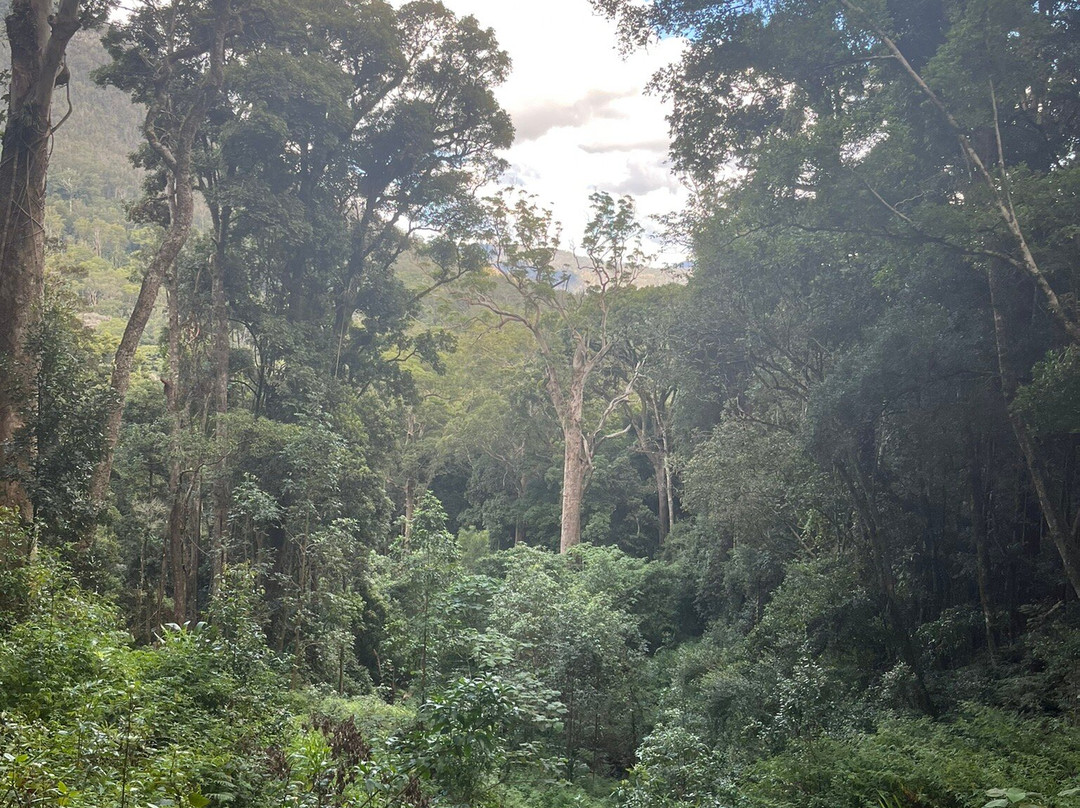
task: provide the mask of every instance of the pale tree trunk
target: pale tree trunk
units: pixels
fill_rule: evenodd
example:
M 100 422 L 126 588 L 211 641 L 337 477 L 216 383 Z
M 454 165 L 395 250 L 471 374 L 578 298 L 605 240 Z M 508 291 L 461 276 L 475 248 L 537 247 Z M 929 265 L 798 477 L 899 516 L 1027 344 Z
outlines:
M 514 546 L 524 545 L 526 539 L 527 527 L 525 515 L 519 512 L 515 519 L 514 532 Z M 528 477 L 524 472 L 519 476 L 518 491 L 518 501 L 519 507 L 526 493 L 528 485 Z
M 193 222 L 194 198 L 191 182 L 191 155 L 189 150 L 178 150 L 176 171 L 169 179 L 169 193 L 170 222 L 167 231 L 144 276 L 137 299 L 116 352 L 111 377 L 112 395 L 106 415 L 103 456 L 95 470 L 91 485 L 91 499 L 99 507 L 103 504 L 108 492 L 115 450 L 121 430 L 124 404 L 135 362 L 136 354 L 147 324 L 155 306 L 165 276 L 172 268 L 187 240 Z
M 1051 539 L 1059 553 L 1067 579 L 1076 595 L 1080 598 L 1080 550 L 1073 541 L 1073 532 L 1068 529 L 1066 517 L 1059 509 L 1059 503 L 1051 493 L 1049 475 L 1044 459 L 1021 416 L 1010 406 L 1016 391 L 1017 381 L 1011 369 L 1006 347 L 1007 341 L 1005 318 L 997 303 L 997 283 L 995 270 L 991 266 L 987 271 L 998 359 L 1001 388 L 1006 403 L 1010 424 L 1018 444 L 1039 502 Z
M 564 455 L 563 480 L 563 515 L 558 540 L 558 551 L 564 553 L 581 543 L 581 505 L 585 497 L 585 451 L 581 434 L 580 422 L 576 430 L 571 427 L 566 430 L 566 449 Z
M 664 455 L 664 493 L 667 498 L 667 535 L 671 536 L 672 530 L 675 530 L 675 482 L 672 478 L 672 470 L 671 463 L 666 459 L 670 457 L 665 450 Z
M 14 478 L 0 482 L 0 507 L 9 507 L 20 512 L 25 520 L 32 520 L 33 508 L 23 480 L 17 479 L 31 470 L 33 447 L 19 451 L 10 444 L 18 432 L 34 416 L 36 361 L 28 342 L 41 319 L 44 290 L 44 228 L 46 181 L 52 134 L 51 110 L 56 79 L 69 41 L 79 27 L 78 0 L 63 0 L 53 15 L 51 0 L 13 0 L 6 22 L 12 66 L 7 119 L 0 158 L 0 357 L 0 467 L 12 472 Z
M 560 552 L 564 553 L 581 542 L 581 514 L 590 459 L 587 455 L 583 426 L 585 386 L 591 368 L 586 360 L 584 348 L 579 345 L 573 355 L 571 376 L 565 395 L 555 368 L 550 362 L 547 368 L 547 382 L 551 398 L 560 419 L 564 441 L 564 463 L 561 498 Z
M 188 582 L 187 587 L 188 600 L 187 619 L 193 623 L 198 620 L 198 579 L 200 555 L 202 551 L 203 499 L 201 493 L 203 478 L 202 472 L 189 473 L 190 481 L 183 496 L 185 511 L 185 546 L 188 554 L 187 565 Z
M 661 422 L 660 429 L 661 448 L 663 457 L 663 464 L 665 483 L 665 494 L 667 502 L 666 509 L 668 518 L 667 535 L 674 531 L 675 523 L 674 480 L 671 465 L 671 450 L 667 425 Z
M 404 519 L 403 536 L 407 543 L 412 534 L 413 524 L 415 516 L 417 497 L 417 482 L 414 476 L 409 475 L 405 482 L 404 493 Z
M 658 498 L 659 543 L 662 547 L 670 531 L 670 500 L 668 492 L 668 477 L 665 459 L 662 455 L 653 453 L 649 457 L 654 469 L 654 474 Z
M 581 542 L 581 515 L 586 482 L 587 462 L 582 425 L 581 412 L 569 414 L 563 423 L 564 443 L 564 466 L 562 488 L 561 511 L 560 552 L 564 553 Z
M 182 625 L 188 617 L 188 563 L 185 538 L 186 526 L 186 498 L 182 493 L 182 442 L 183 428 L 180 409 L 179 315 L 175 276 L 171 272 L 167 292 L 169 315 L 169 326 L 167 350 L 167 379 L 164 383 L 165 387 L 167 410 L 170 421 L 170 446 L 168 492 L 170 504 L 166 541 L 169 552 L 173 593 L 173 607 L 174 621 Z
M 172 269 L 189 236 L 193 221 L 194 201 L 192 156 L 195 140 L 209 110 L 224 86 L 224 67 L 229 5 L 228 0 L 217 0 L 215 7 L 216 16 L 212 43 L 209 49 L 209 67 L 196 99 L 164 141 L 159 130 L 160 120 L 175 118 L 168 89 L 162 89 L 147 113 L 142 129 L 149 144 L 166 168 L 171 192 L 169 201 L 170 219 L 166 232 L 145 274 L 137 300 L 116 353 L 111 380 L 113 395 L 107 412 L 102 459 L 95 470 L 91 484 L 91 500 L 100 508 L 107 495 L 115 451 L 121 429 L 124 405 L 137 350 L 167 273 Z
M 215 416 L 214 424 L 217 465 L 213 489 L 213 517 L 210 540 L 211 560 L 211 596 L 216 597 L 219 593 L 226 562 L 226 543 L 231 495 L 227 473 L 228 435 L 227 419 L 230 346 L 229 318 L 225 286 L 225 250 L 231 214 L 226 207 L 218 216 L 215 250 L 212 260 L 213 351 L 214 374 L 213 392 Z

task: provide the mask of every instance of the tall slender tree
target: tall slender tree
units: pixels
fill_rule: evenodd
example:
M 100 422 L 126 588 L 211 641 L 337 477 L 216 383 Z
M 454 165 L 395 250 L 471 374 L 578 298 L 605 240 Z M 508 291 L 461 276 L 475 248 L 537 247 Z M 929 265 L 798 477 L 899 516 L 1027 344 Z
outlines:
M 143 209 L 166 229 L 144 275 L 140 290 L 115 355 L 111 380 L 114 396 L 107 414 L 105 451 L 91 482 L 91 498 L 100 505 L 107 495 L 116 443 L 119 439 L 124 403 L 138 349 L 164 280 L 173 267 L 191 232 L 195 205 L 194 155 L 197 137 L 222 90 L 228 38 L 238 31 L 239 21 L 231 0 L 216 0 L 196 4 L 175 0 L 163 7 L 147 3 L 110 30 L 105 41 L 114 62 L 99 73 L 99 81 L 127 90 L 134 100 L 148 107 L 142 130 L 148 146 L 140 161 L 154 172 L 151 181 L 156 183 Z
M 496 199 L 493 209 L 492 239 L 495 271 L 513 291 L 513 300 L 488 292 L 472 295 L 471 302 L 498 315 L 501 325 L 514 323 L 527 329 L 534 339 L 542 361 L 546 389 L 563 431 L 564 457 L 561 505 L 560 551 L 564 553 L 581 542 L 581 514 L 591 467 L 599 446 L 613 435 L 626 433 L 629 427 L 608 434 L 609 423 L 633 391 L 637 371 L 632 371 L 626 381 L 604 395 L 597 413 L 586 412 L 589 390 L 619 341 L 610 319 L 616 298 L 632 284 L 641 267 L 640 228 L 634 217 L 634 205 L 630 198 L 615 200 L 605 192 L 592 195 L 593 215 L 584 238 L 587 260 L 578 268 L 584 285 L 577 292 L 568 289 L 573 276 L 569 267 L 555 268 L 560 234 L 549 211 L 539 209 L 526 197 Z

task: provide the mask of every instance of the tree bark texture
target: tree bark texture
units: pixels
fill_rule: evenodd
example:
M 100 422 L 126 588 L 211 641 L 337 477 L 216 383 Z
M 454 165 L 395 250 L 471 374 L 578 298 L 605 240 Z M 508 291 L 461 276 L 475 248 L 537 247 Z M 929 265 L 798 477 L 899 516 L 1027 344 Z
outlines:
M 585 389 L 591 367 L 585 356 L 582 346 L 577 346 L 573 356 L 571 377 L 564 391 L 553 363 L 548 363 L 547 372 L 549 393 L 561 423 L 564 441 L 564 462 L 561 499 L 560 553 L 564 553 L 581 542 L 581 514 L 590 459 L 587 454 L 583 425 Z
M 564 553 L 581 542 L 581 514 L 586 482 L 587 465 L 580 413 L 566 418 L 563 423 L 564 441 L 564 464 L 562 488 L 561 509 L 560 552 Z
M 669 512 L 670 502 L 668 492 L 668 477 L 665 459 L 661 457 L 649 457 L 653 466 L 658 498 L 659 543 L 662 547 L 670 531 L 670 517 Z
M 15 448 L 12 440 L 34 415 L 36 363 L 29 341 L 40 321 L 44 294 L 44 226 L 46 182 L 53 128 L 51 112 L 56 77 L 63 63 L 68 42 L 79 28 L 78 0 L 63 0 L 54 15 L 51 0 L 13 0 L 5 23 L 11 51 L 11 77 L 7 119 L 0 158 L 0 380 L 0 467 L 11 473 L 11 478 L 0 482 L 0 505 L 18 510 L 27 521 L 33 517 L 33 508 L 23 478 L 32 463 L 33 447 Z

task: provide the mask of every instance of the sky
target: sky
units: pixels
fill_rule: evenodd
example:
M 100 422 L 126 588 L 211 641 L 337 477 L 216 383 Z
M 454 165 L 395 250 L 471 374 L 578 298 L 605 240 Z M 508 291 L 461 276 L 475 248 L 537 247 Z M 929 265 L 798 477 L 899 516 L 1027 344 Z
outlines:
M 514 146 L 504 154 L 511 166 L 503 182 L 527 189 L 562 222 L 565 247 L 579 244 L 589 216 L 588 195 L 594 191 L 633 195 L 644 225 L 649 217 L 681 210 L 688 195 L 669 169 L 667 157 L 669 142 L 665 105 L 658 96 L 646 94 L 646 86 L 656 69 L 677 59 L 682 45 L 676 40 L 664 41 L 624 59 L 618 52 L 614 23 L 594 14 L 588 0 L 443 0 L 444 4 L 459 15 L 474 15 L 482 26 L 494 28 L 498 41 L 514 60 L 511 78 L 496 91 L 501 104 L 512 114 L 517 134 Z M 678 260 L 671 253 L 664 253 L 665 260 Z

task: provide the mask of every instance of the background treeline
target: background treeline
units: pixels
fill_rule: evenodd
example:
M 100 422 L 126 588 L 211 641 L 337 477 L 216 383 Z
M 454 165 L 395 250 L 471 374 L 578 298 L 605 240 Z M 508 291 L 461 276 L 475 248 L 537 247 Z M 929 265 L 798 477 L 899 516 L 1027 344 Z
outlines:
M 1080 5 L 1062 0 L 968 0 L 594 3 L 619 21 L 627 47 L 672 34 L 689 38 L 683 61 L 657 80 L 673 103 L 673 158 L 696 192 L 676 230 L 695 259 L 685 282 L 643 286 L 647 263 L 631 201 L 596 193 L 581 256 L 562 254 L 553 215 L 517 193 L 482 199 L 474 190 L 498 176 L 513 127 L 491 92 L 510 67 L 489 30 L 434 3 L 214 2 L 141 4 L 104 35 L 80 33 L 69 50 L 73 115 L 57 133 L 49 186 L 47 303 L 38 341 L 37 409 L 18 439 L 32 461 L 9 468 L 34 500 L 33 525 L 6 514 L 0 526 L 0 805 L 378 805 L 881 806 L 1076 806 L 1080 791 L 1080 308 L 1080 166 Z

